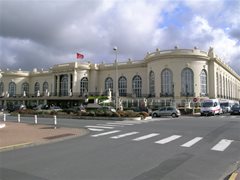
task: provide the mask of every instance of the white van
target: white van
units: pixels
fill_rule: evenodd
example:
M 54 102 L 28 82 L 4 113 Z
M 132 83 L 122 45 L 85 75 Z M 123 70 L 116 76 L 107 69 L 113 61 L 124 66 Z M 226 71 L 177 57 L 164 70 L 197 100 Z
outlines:
M 206 115 L 211 115 L 215 116 L 213 115 L 217 114 L 219 115 L 221 113 L 221 109 L 219 100 L 217 99 L 206 99 L 208 100 L 204 100 L 201 105 L 201 116 Z

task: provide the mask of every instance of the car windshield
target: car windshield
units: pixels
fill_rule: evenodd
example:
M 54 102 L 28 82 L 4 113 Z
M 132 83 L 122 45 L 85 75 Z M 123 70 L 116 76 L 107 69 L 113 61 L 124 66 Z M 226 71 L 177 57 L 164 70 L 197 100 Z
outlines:
M 221 107 L 222 106 L 228 107 L 229 105 L 229 103 L 227 102 L 223 102 L 225 103 L 220 103 Z
M 202 105 L 202 107 L 212 107 L 213 106 L 213 102 L 204 102 Z

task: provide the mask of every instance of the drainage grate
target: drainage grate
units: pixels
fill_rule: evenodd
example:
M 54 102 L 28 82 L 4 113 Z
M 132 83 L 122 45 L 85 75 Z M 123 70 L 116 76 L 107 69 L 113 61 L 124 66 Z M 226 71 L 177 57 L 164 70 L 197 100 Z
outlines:
M 48 139 L 49 140 L 58 138 L 62 138 L 63 137 L 75 135 L 76 134 L 67 133 L 66 134 L 62 134 L 54 136 L 45 137 L 44 139 Z

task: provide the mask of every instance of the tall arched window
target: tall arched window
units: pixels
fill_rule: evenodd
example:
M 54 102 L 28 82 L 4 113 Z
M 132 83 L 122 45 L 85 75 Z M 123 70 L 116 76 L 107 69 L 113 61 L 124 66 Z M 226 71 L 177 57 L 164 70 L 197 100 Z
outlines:
M 88 78 L 87 77 L 83 77 L 80 81 L 80 95 L 83 95 L 88 92 Z
M 206 94 L 207 96 L 207 74 L 206 70 L 203 69 L 201 72 L 200 76 L 200 80 L 201 92 L 200 91 L 201 95 L 205 96 Z
M 149 76 L 149 93 L 150 97 L 155 97 L 155 75 L 153 71 L 150 71 Z
M 185 96 L 193 96 L 194 92 L 194 86 L 193 88 L 194 82 L 194 78 L 193 71 L 189 68 L 185 68 L 182 70 L 181 77 L 181 83 L 182 95 Z
M 161 73 L 161 95 L 163 96 L 167 96 L 172 95 L 173 91 L 173 88 L 172 73 L 169 69 L 164 69 Z
M 40 95 L 37 93 L 40 93 L 40 83 L 38 82 L 36 82 L 34 86 L 34 92 L 35 96 L 36 96 Z
M 127 94 L 127 81 L 126 77 L 122 76 L 119 78 L 118 84 L 119 86 L 119 96 L 126 96 Z
M 8 94 L 9 92 L 9 97 L 17 96 L 16 95 L 16 84 L 14 82 L 10 82 L 9 85 Z
M 4 83 L 2 82 L 0 82 L 0 96 L 4 96 Z
M 133 95 L 137 97 L 141 97 L 142 93 L 142 80 L 140 76 L 139 75 L 135 75 L 132 80 L 132 83 Z
M 110 88 L 111 92 L 113 92 L 113 79 L 110 77 L 109 77 L 105 79 L 105 92 L 108 92 Z
M 216 85 L 217 95 L 219 98 L 219 81 L 218 72 L 216 72 Z
M 60 96 L 68 96 L 68 92 L 69 94 L 68 89 L 68 75 L 64 74 L 66 75 L 61 75 L 60 78 Z
M 24 95 L 24 92 L 27 97 L 29 94 L 29 84 L 26 82 L 25 81 L 22 85 L 21 92 L 22 95 Z
M 221 98 L 223 94 L 222 91 L 222 75 L 220 73 L 219 80 L 219 91 Z
M 48 82 L 45 81 L 43 84 L 43 93 L 46 93 L 46 91 L 49 91 Z

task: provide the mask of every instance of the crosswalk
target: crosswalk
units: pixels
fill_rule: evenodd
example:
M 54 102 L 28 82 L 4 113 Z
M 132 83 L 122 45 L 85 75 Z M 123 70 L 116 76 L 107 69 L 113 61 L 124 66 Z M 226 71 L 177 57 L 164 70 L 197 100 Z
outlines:
M 142 134 L 140 132 L 134 131 L 130 132 L 126 132 L 122 134 L 117 134 L 122 132 L 120 131 L 122 130 L 110 130 L 112 131 L 102 132 L 104 133 L 94 134 L 90 136 L 92 137 L 109 136 L 109 135 L 111 136 L 107 138 L 113 139 L 128 138 L 130 137 L 130 142 L 131 141 L 137 141 L 150 140 L 151 138 L 160 136 L 160 133 L 152 133 L 139 136 L 140 137 L 131 138 L 132 137 L 130 136 Z M 216 151 L 221 152 L 225 151 L 234 141 L 235 140 L 224 139 L 222 139 L 210 149 L 213 151 Z M 175 134 L 167 137 L 161 138 L 160 140 L 156 141 L 154 141 L 152 140 L 153 143 L 163 145 L 167 144 L 182 138 L 184 136 Z M 195 137 L 190 140 L 180 145 L 180 147 L 189 148 L 197 144 L 198 142 L 203 141 L 204 138 L 202 137 Z

